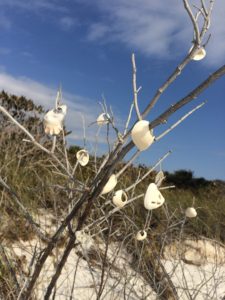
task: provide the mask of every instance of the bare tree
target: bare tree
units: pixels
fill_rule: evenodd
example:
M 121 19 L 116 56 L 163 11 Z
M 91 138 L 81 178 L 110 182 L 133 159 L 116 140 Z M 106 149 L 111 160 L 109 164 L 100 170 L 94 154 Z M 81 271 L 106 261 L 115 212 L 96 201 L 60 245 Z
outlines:
M 0 178 L 0 183 L 4 189 L 10 196 L 27 221 L 32 227 L 38 238 L 45 243 L 38 254 L 34 255 L 29 273 L 22 286 L 18 287 L 18 283 L 15 279 L 17 299 L 30 299 L 46 262 L 53 252 L 58 248 L 63 236 L 65 243 L 63 250 L 58 257 L 54 274 L 50 280 L 45 293 L 44 299 L 49 299 L 55 292 L 57 288 L 57 281 L 63 269 L 72 250 L 82 244 L 79 240 L 78 235 L 88 244 L 88 237 L 85 241 L 85 235 L 102 236 L 104 231 L 108 231 L 104 251 L 100 248 L 96 254 L 101 262 L 101 275 L 99 287 L 96 283 L 92 274 L 96 295 L 96 299 L 102 299 L 105 286 L 110 274 L 115 267 L 112 262 L 108 261 L 109 242 L 118 231 L 123 232 L 125 237 L 121 244 L 129 248 L 130 241 L 126 241 L 126 236 L 134 236 L 139 231 L 139 227 L 126 212 L 128 208 L 132 211 L 135 206 L 135 200 L 142 198 L 145 195 L 135 195 L 135 189 L 170 153 L 168 153 L 157 162 L 155 166 L 138 179 L 135 183 L 128 187 L 124 187 L 120 195 L 128 195 L 123 200 L 119 199 L 117 207 L 113 206 L 108 195 L 111 189 L 107 187 L 111 184 L 115 187 L 118 180 L 140 154 L 144 150 L 139 148 L 127 163 L 120 167 L 123 159 L 137 144 L 133 137 L 132 133 L 138 122 L 145 121 L 152 108 L 156 105 L 161 96 L 176 79 L 192 59 L 199 59 L 205 55 L 205 49 L 210 37 L 209 32 L 212 8 L 214 4 L 213 0 L 207 5 L 204 0 L 199 1 L 199 7 L 191 6 L 188 0 L 183 0 L 184 7 L 190 18 L 193 28 L 193 45 L 185 57 L 168 78 L 159 88 L 144 110 L 140 112 L 138 104 L 138 94 L 142 88 L 137 86 L 137 71 L 134 53 L 132 55 L 133 81 L 133 99 L 123 134 L 119 131 L 115 124 L 112 111 L 108 114 L 107 105 L 103 104 L 103 113 L 97 120 L 98 125 L 106 126 L 116 132 L 116 140 L 111 150 L 99 165 L 95 156 L 93 171 L 93 177 L 85 181 L 81 181 L 76 178 L 76 172 L 79 167 L 79 160 L 72 166 L 69 160 L 66 145 L 65 135 L 63 132 L 63 150 L 57 146 L 56 136 L 54 136 L 51 150 L 44 146 L 2 106 L 0 106 L 1 113 L 17 126 L 26 137 L 23 142 L 34 146 L 51 158 L 51 164 L 57 173 L 69 182 L 69 187 L 60 186 L 54 187 L 64 190 L 68 189 L 68 206 L 64 211 L 64 218 L 58 225 L 51 237 L 47 236 L 44 231 L 33 219 L 30 213 L 22 204 L 22 200 L 16 192 L 6 182 L 5 178 Z M 134 286 L 138 280 L 138 275 L 142 274 L 147 285 L 151 286 L 160 299 L 178 299 L 177 289 L 174 285 L 161 260 L 161 254 L 156 248 L 149 252 L 147 257 L 142 260 L 144 251 L 153 243 L 147 238 L 145 242 L 140 242 L 134 249 L 132 255 L 137 258 L 134 268 L 134 275 L 128 274 L 124 286 L 124 299 L 135 292 Z M 199 95 L 219 78 L 225 74 L 225 65 L 223 65 L 200 84 L 148 124 L 147 129 L 147 136 L 152 139 L 150 144 L 157 142 L 182 122 L 194 112 L 205 104 L 205 101 L 194 108 L 157 137 L 152 136 L 154 128 L 167 122 L 168 118 L 190 102 L 196 99 Z M 166 237 L 175 226 L 182 232 L 184 222 L 177 220 L 174 216 L 170 217 L 165 206 L 165 231 L 161 236 L 161 245 L 163 249 Z M 150 208 L 146 216 L 146 222 L 140 233 L 148 231 L 154 236 L 154 231 L 151 227 L 152 213 Z M 55 108 L 51 113 L 61 113 L 61 90 L 57 96 Z M 114 216 L 124 219 L 120 229 L 116 228 Z M 130 125 L 133 108 L 136 112 L 137 120 L 134 124 Z M 83 149 L 80 159 L 89 159 L 87 150 Z M 123 280 L 119 278 L 115 284 L 116 287 Z M 127 286 L 132 276 L 133 284 Z M 89 263 L 89 257 L 84 253 L 85 258 Z M 74 283 L 76 279 L 77 270 L 74 274 Z M 80 166 L 86 166 L 84 160 Z M 158 193 L 160 190 L 160 184 L 158 184 Z M 96 213 L 96 204 L 99 208 Z M 163 178 L 156 182 L 161 182 Z M 142 299 L 147 299 L 146 295 Z

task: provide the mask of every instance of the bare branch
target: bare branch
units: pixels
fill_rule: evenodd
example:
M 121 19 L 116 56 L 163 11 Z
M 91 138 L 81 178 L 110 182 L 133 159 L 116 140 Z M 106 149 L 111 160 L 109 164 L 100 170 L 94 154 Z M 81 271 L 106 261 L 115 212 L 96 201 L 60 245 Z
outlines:
M 193 48 L 192 50 L 183 60 L 169 77 L 161 87 L 159 88 L 154 96 L 147 106 L 142 114 L 143 119 L 144 118 L 148 115 L 151 110 L 155 105 L 159 99 L 161 95 L 175 80 L 181 73 L 182 71 L 189 62 L 193 53 L 196 49 Z
M 206 102 L 204 102 L 202 103 L 190 111 L 181 118 L 175 123 L 171 126 L 165 131 L 157 137 L 156 136 L 155 140 L 158 141 L 171 131 L 176 127 L 188 117 L 197 110 L 201 108 Z
M 141 151 L 138 150 L 138 152 L 137 150 L 131 158 L 126 164 L 116 175 L 117 178 L 123 174 L 121 173 L 124 173 L 126 169 L 130 166 L 135 159 L 140 155 Z
M 64 169 L 69 177 L 71 177 L 71 176 L 70 172 L 69 174 L 67 168 L 63 165 L 57 157 L 50 151 L 37 142 L 33 136 L 32 136 L 28 130 L 26 130 L 24 126 L 23 126 L 12 117 L 4 107 L 0 105 L 0 111 L 4 114 L 16 125 L 29 137 L 31 142 L 40 149 L 48 154 L 53 157 L 56 162 L 60 165 L 62 169 Z
M 195 44 L 197 44 L 199 46 L 201 43 L 200 35 L 198 25 L 196 21 L 195 17 L 192 11 L 188 2 L 188 0 L 183 0 L 184 6 L 192 22 L 195 34 Z
M 132 104 L 131 104 L 128 116 L 125 127 L 123 135 L 126 135 L 130 121 L 133 109 L 134 105 L 133 101 Z
M 197 98 L 200 94 L 214 82 L 225 74 L 225 65 L 222 66 L 222 67 L 217 70 L 212 74 L 204 81 L 193 90 L 186 96 L 175 104 L 173 105 L 153 121 L 150 124 L 150 128 L 154 128 L 159 125 L 165 123 L 165 122 L 168 118 L 170 116 L 185 105 L 192 101 L 192 100 Z
M 134 101 L 134 105 L 136 110 L 137 116 L 139 120 L 143 120 L 142 119 L 139 109 L 138 104 L 137 94 L 138 95 L 136 80 L 136 72 L 137 72 L 135 60 L 135 55 L 133 52 L 132 56 L 132 60 L 133 74 L 133 85 Z
M 135 186 L 141 182 L 152 172 L 156 169 L 158 165 L 160 165 L 162 161 L 166 159 L 172 152 L 170 151 L 168 151 L 163 157 L 159 159 L 157 163 L 150 169 L 149 169 L 147 173 L 142 176 L 139 180 L 130 186 L 125 189 L 125 192 L 127 192 L 133 188 Z

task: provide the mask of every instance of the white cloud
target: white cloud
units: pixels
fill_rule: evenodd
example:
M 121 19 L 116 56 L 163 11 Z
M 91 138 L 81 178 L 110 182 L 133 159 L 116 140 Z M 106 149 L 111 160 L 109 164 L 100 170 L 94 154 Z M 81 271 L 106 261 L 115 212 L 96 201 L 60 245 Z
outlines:
M 163 0 L 152 1 L 148 0 L 115 0 L 111 1 L 101 0 L 70 0 L 66 1 L 54 0 L 0 0 L 0 9 L 9 8 L 25 10 L 32 12 L 42 13 L 44 10 L 49 11 L 62 13 L 61 18 L 57 19 L 62 29 L 68 30 L 78 23 L 75 18 L 67 15 L 71 13 L 71 4 L 78 5 L 83 5 L 87 4 L 98 10 L 98 14 L 94 14 L 95 20 L 90 19 L 87 36 L 87 40 L 100 43 L 110 42 L 123 43 L 131 51 L 138 51 L 145 55 L 162 59 L 170 59 L 174 57 L 183 56 L 190 49 L 193 32 L 190 20 L 186 12 L 183 7 L 183 1 L 179 0 L 171 0 L 167 1 Z M 225 52 L 225 1 L 221 0 L 216 0 L 214 6 L 211 29 L 212 37 L 207 47 L 207 56 L 204 62 L 205 65 L 216 66 L 224 62 Z M 12 25 L 10 19 L 4 15 L 0 14 L 0 28 L 9 29 Z M 201 0 L 192 0 L 196 4 Z M 87 5 L 87 10 L 91 8 Z
M 0 90 L 4 90 L 9 93 L 17 95 L 22 95 L 33 100 L 35 104 L 43 105 L 45 109 L 51 109 L 54 105 L 57 88 L 49 87 L 39 82 L 33 80 L 26 77 L 16 77 L 6 73 L 0 69 Z M 68 138 L 75 140 L 82 140 L 83 136 L 83 128 L 81 114 L 85 117 L 86 126 L 96 120 L 96 118 L 100 112 L 100 108 L 97 103 L 90 99 L 64 91 L 63 94 L 63 103 L 67 104 L 68 108 L 68 112 L 66 121 L 66 125 L 68 130 L 72 130 L 72 134 Z M 98 126 L 94 125 L 86 129 L 87 137 L 88 141 L 94 141 L 97 128 Z M 102 134 L 100 136 L 98 142 L 104 142 L 106 141 Z
M 60 21 L 60 25 L 62 29 L 67 31 L 68 30 L 69 30 L 74 27 L 78 23 L 76 19 L 68 16 L 65 16 L 61 18 Z
M 182 10 L 182 5 L 176 0 L 170 0 L 170 5 L 165 5 L 164 1 L 160 0 L 150 3 L 150 0 L 115 0 L 111 3 L 101 0 L 97 0 L 96 2 L 102 16 L 98 23 L 92 24 L 90 27 L 88 36 L 92 35 L 92 40 L 100 38 L 110 41 L 119 41 L 123 43 L 132 50 L 138 50 L 145 54 L 160 57 L 169 57 L 172 53 L 174 44 L 180 38 L 176 34 L 179 28 L 183 28 L 188 21 L 188 20 Z M 100 31 L 101 35 L 95 34 L 92 33 L 101 28 L 105 29 Z M 109 30 L 111 34 L 107 34 Z
M 110 31 L 109 27 L 103 24 L 99 23 L 92 23 L 89 29 L 88 35 L 87 37 L 89 41 L 93 41 L 98 40 L 104 37 Z
M 24 1 L 18 0 L 0 0 L 0 7 L 4 7 L 15 8 L 25 10 L 33 10 L 31 11 L 42 10 L 61 11 L 67 11 L 66 7 L 63 4 L 62 6 L 62 1 L 58 0 L 22 0 Z
M 176 56 L 183 56 L 188 50 L 191 45 L 192 35 L 192 30 L 191 23 L 183 6 L 183 2 L 179 0 L 172 0 L 168 1 L 160 0 L 155 1 L 143 0 L 117 0 L 111 1 L 97 0 L 95 1 L 85 0 L 82 2 L 94 5 L 99 10 L 100 14 L 98 21 L 91 24 L 88 31 L 88 40 L 106 42 L 120 42 L 124 44 L 132 51 L 139 51 L 146 55 L 159 58 L 172 58 Z M 225 1 L 216 1 L 214 7 L 211 29 L 212 37 L 207 49 L 208 54 L 204 64 L 215 65 L 224 63 L 225 51 Z

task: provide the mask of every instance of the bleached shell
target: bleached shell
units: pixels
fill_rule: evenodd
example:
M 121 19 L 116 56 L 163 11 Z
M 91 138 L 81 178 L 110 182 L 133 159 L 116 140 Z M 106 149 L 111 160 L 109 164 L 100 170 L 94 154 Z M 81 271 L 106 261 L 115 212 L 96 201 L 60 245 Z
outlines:
M 198 61 L 203 59 L 206 55 L 206 50 L 202 47 L 200 47 L 196 52 L 192 58 L 193 60 Z M 193 45 L 189 51 L 189 53 L 192 51 L 193 47 Z
M 151 183 L 148 187 L 148 188 L 145 195 L 144 202 L 144 207 L 148 210 L 156 209 L 163 205 L 163 204 L 165 200 L 164 198 L 158 189 L 158 188 L 155 183 Z
M 147 232 L 145 230 L 142 230 L 138 231 L 138 232 L 136 236 L 136 239 L 139 241 L 141 241 L 145 239 L 146 239 L 147 235 Z
M 57 135 L 62 131 L 62 127 L 56 124 L 56 125 L 51 124 L 53 123 L 48 123 L 46 121 L 44 126 L 45 128 L 44 130 L 46 134 L 53 135 Z
M 66 105 L 62 105 L 58 107 L 61 111 L 50 110 L 49 113 L 48 111 L 44 117 L 44 129 L 46 134 L 55 135 L 57 135 L 62 131 L 63 127 L 63 121 L 64 121 L 67 109 L 67 107 Z
M 188 207 L 185 211 L 185 213 L 186 217 L 191 218 L 193 218 L 197 216 L 197 210 L 196 212 L 195 208 L 192 207 Z
M 104 187 L 101 193 L 102 195 L 108 193 L 113 190 L 117 183 L 117 178 L 115 174 L 112 174 L 109 179 L 105 186 Z
M 81 149 L 83 150 L 79 150 L 76 154 L 76 157 L 78 161 L 81 166 L 86 166 L 88 164 L 89 160 L 89 155 L 88 151 L 84 150 L 86 149 Z
M 128 198 L 126 193 L 122 190 L 117 190 L 119 191 L 116 191 L 114 195 L 112 200 L 114 205 L 120 208 L 124 207 L 126 205 L 127 201 Z
M 105 125 L 109 123 L 110 116 L 108 115 L 110 114 L 104 113 L 103 113 L 99 115 L 96 121 L 98 125 Z
M 164 175 L 163 171 L 159 171 L 156 176 L 155 179 L 155 183 L 157 186 L 157 187 L 161 186 L 162 182 L 164 179 Z
M 133 141 L 137 148 L 141 151 L 146 150 L 154 141 L 154 137 L 151 133 L 149 129 L 149 122 L 145 120 L 140 120 L 142 121 L 138 121 L 134 126 L 131 132 L 131 136 Z
M 67 112 L 67 105 L 60 105 L 59 104 L 58 109 L 61 109 L 61 112 L 60 113 L 64 115 L 64 118 Z

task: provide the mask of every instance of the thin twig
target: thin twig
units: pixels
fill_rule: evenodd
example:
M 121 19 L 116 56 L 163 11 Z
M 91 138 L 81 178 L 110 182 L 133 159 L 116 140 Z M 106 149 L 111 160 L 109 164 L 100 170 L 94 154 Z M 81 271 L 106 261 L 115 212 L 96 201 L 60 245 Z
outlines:
M 174 114 L 174 113 L 185 105 L 192 101 L 192 100 L 197 98 L 200 94 L 214 82 L 225 74 L 225 65 L 221 67 L 213 73 L 204 81 L 193 90 L 186 96 L 179 101 L 177 102 L 165 111 L 158 117 L 153 121 L 150 124 L 150 128 L 154 128 L 159 125 L 165 123 L 170 115 Z
M 135 186 L 141 182 L 152 172 L 156 169 L 158 165 L 172 153 L 171 151 L 168 151 L 163 157 L 159 159 L 157 163 L 145 174 L 136 182 L 130 186 L 125 189 L 124 191 L 127 192 L 129 191 Z
M 133 162 L 136 158 L 140 155 L 141 151 L 137 150 L 133 155 L 131 158 L 125 165 L 117 174 L 116 172 L 116 176 L 117 178 L 122 175 L 125 171 Z
M 197 110 L 201 108 L 206 102 L 205 102 L 201 103 L 201 104 L 197 106 L 186 114 L 175 123 L 172 125 L 170 127 L 157 137 L 156 136 L 155 140 L 158 141 L 171 131 L 176 127 L 188 117 Z
M 130 121 L 132 115 L 133 107 L 134 109 L 134 104 L 132 101 L 130 108 L 128 116 L 125 127 L 123 135 L 126 135 Z
M 136 72 L 137 72 L 135 60 L 135 55 L 133 52 L 132 56 L 132 60 L 133 74 L 133 87 L 134 101 L 134 105 L 136 110 L 137 116 L 139 120 L 143 120 L 142 119 L 139 109 L 138 104 L 137 94 L 138 95 L 137 89 L 136 78 Z
M 195 34 L 195 43 L 199 46 L 201 42 L 199 30 L 198 25 L 196 21 L 195 17 L 192 11 L 188 2 L 188 0 L 183 0 L 183 3 L 186 10 L 192 22 Z
M 70 172 L 69 174 L 67 168 L 63 165 L 59 159 L 50 151 L 37 142 L 30 132 L 29 131 L 25 129 L 25 127 L 20 124 L 17 120 L 12 117 L 4 107 L 0 105 L 0 111 L 4 114 L 16 125 L 30 138 L 30 142 L 31 142 L 36 146 L 46 153 L 53 157 L 53 158 L 67 174 L 70 178 L 71 176 Z

